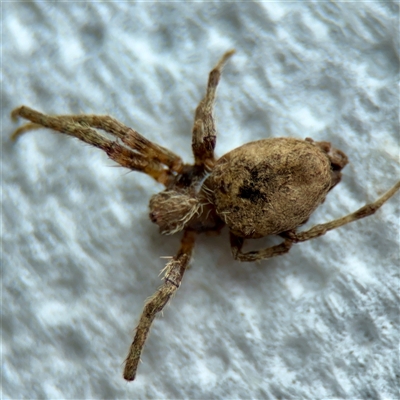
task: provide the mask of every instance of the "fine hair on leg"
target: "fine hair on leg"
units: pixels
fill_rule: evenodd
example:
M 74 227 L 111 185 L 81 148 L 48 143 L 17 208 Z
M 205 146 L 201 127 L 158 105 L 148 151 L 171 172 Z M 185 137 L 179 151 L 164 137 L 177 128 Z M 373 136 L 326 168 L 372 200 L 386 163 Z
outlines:
M 251 262 L 265 259 L 270 258 L 287 253 L 290 249 L 292 245 L 292 241 L 288 239 L 281 243 L 261 250 L 256 251 L 252 251 L 244 253 L 241 250 L 244 244 L 245 239 L 237 236 L 230 232 L 230 242 L 232 254 L 235 260 L 246 262 Z
M 10 138 L 15 139 L 29 130 L 34 130 L 44 127 L 79 139 L 106 152 L 109 157 L 122 166 L 134 170 L 148 174 L 157 181 L 166 185 L 171 181 L 173 173 L 180 172 L 183 166 L 182 160 L 172 152 L 148 140 L 134 130 L 120 123 L 111 117 L 107 116 L 82 115 L 62 116 L 50 116 L 23 106 L 12 111 L 12 118 L 22 117 L 31 121 L 17 129 Z M 95 129 L 100 129 L 120 139 L 125 146 L 102 135 Z
M 128 355 L 126 359 L 124 371 L 124 379 L 131 381 L 135 379 L 137 369 L 141 354 L 147 338 L 151 326 L 157 313 L 163 310 L 165 306 L 180 286 L 182 279 L 191 259 L 196 235 L 195 231 L 185 231 L 182 238 L 180 248 L 176 256 L 166 265 L 165 269 L 164 282 L 152 297 L 146 302 L 138 325 L 136 329 L 136 333 L 133 341 L 130 347 Z
M 289 239 L 295 243 L 310 240 L 322 236 L 327 232 L 335 229 L 347 224 L 369 216 L 373 214 L 388 200 L 400 189 L 400 180 L 390 189 L 378 199 L 374 202 L 366 205 L 356 211 L 345 216 L 323 224 L 319 224 L 306 231 L 297 233 L 293 231 L 282 234 L 281 236 Z
M 400 189 L 400 180 L 375 202 L 365 205 L 356 211 L 343 217 L 337 219 L 323 224 L 319 224 L 306 231 L 298 233 L 294 231 L 283 232 L 280 236 L 286 239 L 282 243 L 271 247 L 256 251 L 252 251 L 244 253 L 241 251 L 245 239 L 230 233 L 230 241 L 233 258 L 239 261 L 250 262 L 270 258 L 287 253 L 290 249 L 292 244 L 309 240 L 322 236 L 327 232 L 347 224 L 369 216 L 373 214 L 388 200 Z
M 192 134 L 192 148 L 195 160 L 195 165 L 203 167 L 207 170 L 212 169 L 214 162 L 214 150 L 216 143 L 217 134 L 213 115 L 215 99 L 216 99 L 216 91 L 221 75 L 223 66 L 234 53 L 234 49 L 226 52 L 209 74 L 209 76 L 206 93 L 204 97 L 200 102 L 196 109 Z

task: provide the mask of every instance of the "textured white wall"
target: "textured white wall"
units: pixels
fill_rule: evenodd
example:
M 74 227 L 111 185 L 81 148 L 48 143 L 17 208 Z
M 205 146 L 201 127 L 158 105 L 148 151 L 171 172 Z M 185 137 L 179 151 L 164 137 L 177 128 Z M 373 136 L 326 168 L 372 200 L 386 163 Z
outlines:
M 399 194 L 374 216 L 331 233 L 319 239 L 295 246 L 288 255 L 256 264 L 243 264 L 232 261 L 226 231 L 218 238 L 200 237 L 193 262 L 176 297 L 154 324 L 135 383 L 127 384 L 122 380 L 122 364 L 145 299 L 156 290 L 165 261 L 158 257 L 175 254 L 180 237 L 161 237 L 147 216 L 147 201 L 160 188 L 147 177 L 118 168 L 100 152 L 71 139 L 42 130 L 22 137 L 16 144 L 7 139 L 16 125 L 9 120 L 9 112 L 21 103 L 49 113 L 87 113 L 110 114 L 190 161 L 191 127 L 194 109 L 204 92 L 208 71 L 226 49 L 237 48 L 237 53 L 224 70 L 216 111 L 219 133 L 217 148 L 219 155 L 245 142 L 271 136 L 308 137 L 330 141 L 349 155 L 351 163 L 344 171 L 343 182 L 330 194 L 308 225 L 339 217 L 378 197 L 399 178 L 398 80 L 399 76 L 399 4 L 375 2 L 353 3 L 95 3 L 2 3 L 2 82 L 2 251 L 3 273 L 2 310 L 2 398 L 161 398 L 310 398 L 398 398 L 399 278 Z

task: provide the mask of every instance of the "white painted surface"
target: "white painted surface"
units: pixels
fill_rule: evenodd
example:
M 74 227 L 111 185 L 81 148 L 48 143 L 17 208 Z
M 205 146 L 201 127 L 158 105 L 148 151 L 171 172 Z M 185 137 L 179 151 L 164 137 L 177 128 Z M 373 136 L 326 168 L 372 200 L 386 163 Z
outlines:
M 399 195 L 374 216 L 331 233 L 320 239 L 295 246 L 288 255 L 258 264 L 241 264 L 232 260 L 226 231 L 218 238 L 200 237 L 193 262 L 176 297 L 154 324 L 135 383 L 127 384 L 122 380 L 122 364 L 145 299 L 156 290 L 164 261 L 158 257 L 175 254 L 180 236 L 162 237 L 148 218 L 147 201 L 160 188 L 147 177 L 118 168 L 100 152 L 71 139 L 43 130 L 24 136 L 15 145 L 7 140 L 15 125 L 7 117 L 14 107 L 24 104 L 49 113 L 85 113 L 110 114 L 190 161 L 191 126 L 194 110 L 204 92 L 208 71 L 226 49 L 237 48 L 237 53 L 224 71 L 216 110 L 219 132 L 217 148 L 219 155 L 245 142 L 271 136 L 309 137 L 330 141 L 347 153 L 352 163 L 345 169 L 343 180 L 313 217 L 309 225 L 344 215 L 371 201 L 388 189 L 399 177 L 398 75 L 399 71 L 398 4 L 373 2 L 355 3 L 88 3 L 3 3 L 2 160 L 2 253 L 3 275 L 2 308 L 2 398 L 170 398 L 310 398 L 398 398 L 399 278 Z

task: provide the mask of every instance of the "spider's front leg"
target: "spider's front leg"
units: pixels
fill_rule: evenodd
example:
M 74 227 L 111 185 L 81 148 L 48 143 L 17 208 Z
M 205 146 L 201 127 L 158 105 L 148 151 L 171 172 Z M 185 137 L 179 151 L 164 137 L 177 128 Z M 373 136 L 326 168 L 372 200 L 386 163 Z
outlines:
M 126 126 L 109 116 L 83 115 L 71 115 L 51 116 L 43 114 L 24 105 L 15 109 L 11 114 L 13 119 L 21 117 L 31 121 L 14 131 L 11 138 L 15 139 L 28 131 L 43 128 L 48 128 L 79 139 L 106 152 L 108 156 L 122 166 L 134 170 L 148 174 L 160 183 L 167 185 L 175 173 L 180 173 L 183 167 L 182 160 L 178 156 L 166 149 L 146 139 L 136 131 Z M 102 130 L 121 140 L 124 145 L 109 139 L 96 130 Z
M 214 150 L 216 143 L 216 139 L 217 135 L 213 116 L 213 112 L 216 95 L 216 91 L 221 75 L 223 66 L 232 55 L 234 54 L 235 50 L 230 50 L 224 54 L 217 64 L 209 74 L 207 89 L 205 97 L 200 102 L 196 110 L 192 135 L 192 148 L 195 160 L 195 165 L 202 167 L 207 170 L 210 170 L 214 164 Z
M 136 333 L 128 354 L 125 365 L 124 374 L 124 378 L 129 381 L 134 381 L 141 354 L 147 338 L 152 323 L 157 313 L 161 311 L 180 286 L 184 273 L 188 266 L 191 258 L 194 246 L 196 233 L 192 231 L 185 231 L 182 239 L 180 248 L 176 256 L 166 265 L 165 269 L 164 282 L 154 295 L 146 302 L 138 325 L 136 329 Z

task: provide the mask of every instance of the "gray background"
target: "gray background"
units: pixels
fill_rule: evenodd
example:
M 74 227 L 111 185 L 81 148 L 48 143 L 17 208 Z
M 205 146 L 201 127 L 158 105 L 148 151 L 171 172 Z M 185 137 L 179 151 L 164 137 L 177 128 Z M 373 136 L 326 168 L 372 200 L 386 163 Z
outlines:
M 179 236 L 162 237 L 148 218 L 148 198 L 162 188 L 147 177 L 118 168 L 101 152 L 72 139 L 43 130 L 28 134 L 13 144 L 8 139 L 16 125 L 9 120 L 9 112 L 21 103 L 52 114 L 94 113 L 111 115 L 190 161 L 191 128 L 194 110 L 204 92 L 208 71 L 225 51 L 233 47 L 238 51 L 224 70 L 216 110 L 219 133 L 217 151 L 220 155 L 248 141 L 275 136 L 309 137 L 329 141 L 347 153 L 351 162 L 344 171 L 344 179 L 312 217 L 308 226 L 347 214 L 379 196 L 399 178 L 398 74 L 399 68 L 398 4 L 387 2 L 344 3 L 326 2 L 292 3 L 2 3 L 2 250 L 3 272 L 2 311 L 2 398 L 271 398 L 398 398 L 399 291 L 399 194 L 374 216 L 293 248 L 288 255 L 256 264 L 242 264 L 231 259 L 226 229 L 219 238 L 199 237 L 193 262 L 176 297 L 155 322 L 142 358 L 136 382 L 128 384 L 122 380 L 122 364 L 145 299 L 156 290 L 165 261 L 160 256 L 172 256 L 178 248 Z M 258 247 L 272 242 L 268 239 L 251 244 Z

